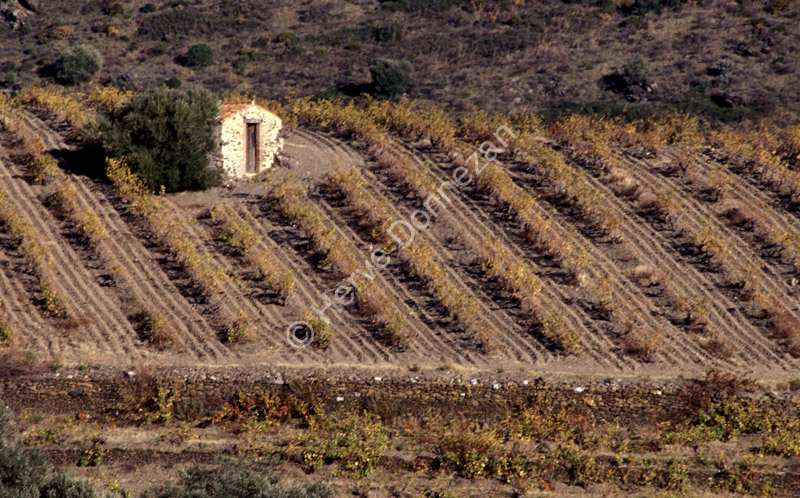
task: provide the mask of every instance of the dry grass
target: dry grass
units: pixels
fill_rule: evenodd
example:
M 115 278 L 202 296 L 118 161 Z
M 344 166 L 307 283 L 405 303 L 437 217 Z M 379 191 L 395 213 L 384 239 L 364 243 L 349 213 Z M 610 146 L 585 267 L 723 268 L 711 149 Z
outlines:
M 3 304 L 3 300 L 0 300 L 0 347 L 11 345 L 15 337 L 15 333 L 13 328 L 5 312 L 2 308 Z
M 626 352 L 640 358 L 645 361 L 651 361 L 654 355 L 662 349 L 664 345 L 664 341 L 660 333 L 655 329 L 648 327 L 640 327 L 636 326 L 622 337 Z
M 67 93 L 62 87 L 52 84 L 41 86 L 33 86 L 27 87 L 18 95 L 18 99 L 24 104 L 29 107 L 42 109 L 54 115 L 55 117 L 68 123 L 76 130 L 80 129 L 88 122 L 90 118 L 85 108 L 78 100 Z
M 137 317 L 137 330 L 144 341 L 158 349 L 165 349 L 175 344 L 175 333 L 171 326 L 163 317 L 163 313 L 151 310 L 147 310 L 140 313 Z

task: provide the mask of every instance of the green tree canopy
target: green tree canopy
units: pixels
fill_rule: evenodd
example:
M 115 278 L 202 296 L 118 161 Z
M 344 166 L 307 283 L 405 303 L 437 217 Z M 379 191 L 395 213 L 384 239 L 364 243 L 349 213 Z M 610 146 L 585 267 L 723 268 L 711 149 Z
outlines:
M 374 65 L 369 67 L 372 78 L 373 91 L 376 95 L 388 97 L 401 93 L 405 88 L 408 83 L 413 68 L 411 64 L 406 60 L 378 59 Z
M 202 69 L 212 64 L 214 59 L 214 53 L 212 48 L 208 44 L 202 43 L 191 46 L 187 52 L 186 65 L 195 69 Z
M 80 46 L 67 48 L 61 52 L 61 56 L 55 65 L 55 75 L 58 82 L 65 85 L 73 85 L 89 81 L 102 68 L 103 62 L 102 56 L 97 49 L 89 45 L 78 45 Z
M 118 158 L 126 156 L 134 170 L 154 192 L 164 186 L 167 192 L 204 189 L 219 184 L 220 174 L 209 167 L 208 155 L 216 150 L 215 131 L 220 108 L 219 99 L 207 89 L 196 85 L 188 85 L 183 88 L 169 88 L 162 86 L 139 93 L 100 122 L 99 126 L 101 147 L 106 156 Z

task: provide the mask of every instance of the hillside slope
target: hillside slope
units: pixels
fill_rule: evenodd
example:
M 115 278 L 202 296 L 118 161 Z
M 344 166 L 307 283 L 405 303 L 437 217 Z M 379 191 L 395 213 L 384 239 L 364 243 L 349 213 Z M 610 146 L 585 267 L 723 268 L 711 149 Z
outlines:
M 174 78 L 201 82 L 219 91 L 253 91 L 265 97 L 315 94 L 337 87 L 356 93 L 370 80 L 368 68 L 377 58 L 408 59 L 414 68 L 408 93 L 414 98 L 444 103 L 457 110 L 472 107 L 502 111 L 583 109 L 640 114 L 671 105 L 730 120 L 744 116 L 770 116 L 792 121 L 800 103 L 800 87 L 795 84 L 800 57 L 800 25 L 795 21 L 800 13 L 797 2 L 776 0 L 749 2 L 615 1 L 469 2 L 459 0 L 378 2 L 373 0 L 313 0 L 301 2 L 241 0 L 233 3 L 214 0 L 176 1 L 71 1 L 38 3 L 37 12 L 25 11 L 22 27 L 12 31 L 10 17 L 0 30 L 0 80 L 14 80 L 21 85 L 48 76 L 60 50 L 84 42 L 101 50 L 106 64 L 96 79 L 142 88 Z M 207 42 L 215 51 L 215 64 L 197 72 L 181 65 L 189 46 Z

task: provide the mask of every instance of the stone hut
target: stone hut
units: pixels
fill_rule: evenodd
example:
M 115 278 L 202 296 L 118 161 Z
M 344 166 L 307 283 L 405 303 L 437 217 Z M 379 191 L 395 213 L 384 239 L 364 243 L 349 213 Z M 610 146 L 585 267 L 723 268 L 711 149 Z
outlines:
M 223 103 L 217 135 L 219 154 L 211 160 L 228 178 L 236 178 L 257 174 L 271 167 L 284 142 L 279 136 L 282 124 L 279 117 L 253 101 L 248 103 L 244 102 L 231 102 Z

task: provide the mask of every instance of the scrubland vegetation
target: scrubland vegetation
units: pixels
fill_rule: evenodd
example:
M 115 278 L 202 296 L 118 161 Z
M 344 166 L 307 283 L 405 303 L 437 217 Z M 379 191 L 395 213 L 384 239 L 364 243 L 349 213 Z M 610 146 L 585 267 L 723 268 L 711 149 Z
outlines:
M 78 76 L 138 90 L 166 82 L 199 82 L 218 91 L 253 91 L 271 98 L 287 95 L 350 94 L 375 90 L 370 72 L 382 67 L 414 66 L 405 90 L 410 96 L 462 111 L 477 107 L 494 111 L 533 109 L 552 114 L 578 110 L 636 117 L 664 112 L 672 107 L 733 121 L 746 117 L 775 115 L 784 118 L 797 111 L 796 68 L 797 4 L 790 1 L 765 1 L 728 5 L 683 1 L 567 3 L 554 1 L 532 3 L 488 1 L 477 5 L 468 1 L 416 2 L 386 2 L 359 4 L 339 0 L 298 6 L 250 0 L 238 2 L 74 2 L 42 4 L 15 30 L 5 23 L 0 41 L 0 85 L 25 87 L 41 77 L 57 77 L 58 62 L 84 44 L 100 52 L 105 62 L 97 73 L 93 57 L 80 57 Z
M 271 496 L 281 488 L 267 480 L 276 463 L 303 468 L 317 484 L 295 489 L 288 496 L 336 496 L 358 487 L 410 496 L 423 490 L 459 493 L 465 488 L 458 482 L 468 482 L 472 486 L 491 486 L 500 494 L 548 492 L 566 488 L 578 492 L 667 494 L 671 496 L 695 496 L 702 494 L 784 495 L 793 486 L 771 470 L 797 456 L 799 436 L 791 408 L 764 401 L 753 381 L 711 371 L 704 378 L 684 381 L 673 400 L 682 408 L 661 413 L 653 420 L 601 420 L 595 406 L 579 398 L 569 400 L 553 390 L 536 391 L 525 406 L 470 415 L 447 415 L 448 408 L 413 414 L 389 398 L 366 399 L 363 407 L 331 408 L 324 398 L 310 397 L 300 383 L 282 395 L 270 391 L 249 395 L 239 392 L 220 408 L 212 410 L 153 383 L 117 415 L 117 426 L 138 422 L 142 433 L 170 439 L 175 447 L 193 448 L 198 438 L 213 444 L 236 443 L 237 460 L 188 468 L 175 483 L 148 489 L 144 496 L 239 496 L 237 489 L 261 490 L 259 496 Z M 46 451 L 65 440 L 86 441 L 80 425 L 58 416 L 22 422 L 23 437 L 31 445 Z M 0 453 L 14 470 L 37 455 L 36 449 Z M 5 450 L 21 443 L 6 413 L 3 427 Z M 112 449 L 109 442 L 93 448 L 97 467 L 107 466 L 102 456 Z M 384 482 L 387 472 L 395 472 L 406 484 Z M 96 495 L 87 482 L 75 481 L 83 486 L 87 497 Z M 400 457 L 404 462 L 399 468 L 392 462 Z M 318 483 L 330 480 L 337 483 L 332 486 Z M 37 465 L 48 468 L 40 456 Z M 218 429 L 209 432 L 209 423 Z M 117 483 L 117 492 L 126 493 Z

